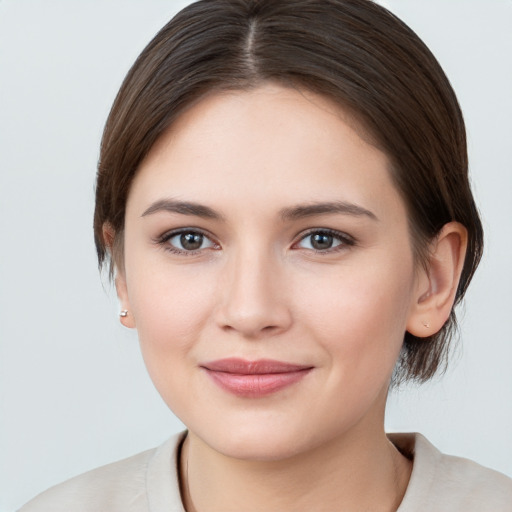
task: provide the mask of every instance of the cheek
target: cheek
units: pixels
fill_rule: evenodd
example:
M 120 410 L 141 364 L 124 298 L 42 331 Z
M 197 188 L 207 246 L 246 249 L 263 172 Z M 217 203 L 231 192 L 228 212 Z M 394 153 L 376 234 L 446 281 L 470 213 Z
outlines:
M 413 269 L 406 264 L 399 273 L 392 266 L 382 265 L 378 268 L 363 266 L 361 272 L 354 268 L 329 277 L 325 287 L 317 286 L 309 288 L 309 299 L 303 303 L 302 316 L 305 325 L 315 330 L 313 335 L 329 354 L 332 365 L 344 373 L 357 374 L 367 379 L 380 378 L 383 372 L 391 372 L 401 347 L 406 326 L 412 293 Z
M 211 316 L 212 305 L 216 302 L 214 296 L 216 287 L 211 276 L 198 274 L 198 270 L 186 265 L 180 267 L 168 265 L 164 263 L 134 267 L 132 273 L 127 269 L 128 291 L 138 333 L 142 354 L 149 372 L 158 388 L 158 380 L 169 379 L 174 375 L 178 376 L 183 362 Z

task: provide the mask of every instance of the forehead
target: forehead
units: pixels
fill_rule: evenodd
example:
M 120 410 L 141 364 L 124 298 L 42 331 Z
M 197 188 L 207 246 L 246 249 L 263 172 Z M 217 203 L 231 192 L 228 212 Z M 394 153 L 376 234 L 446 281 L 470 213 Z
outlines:
M 368 142 L 354 126 L 354 118 L 332 101 L 322 96 L 306 91 L 267 84 L 259 88 L 245 91 L 211 93 L 185 111 L 154 146 L 140 167 L 129 194 L 153 200 L 164 193 L 190 195 L 204 201 L 232 201 L 234 195 L 248 205 L 264 199 L 267 203 L 278 198 L 283 202 L 295 203 L 299 200 L 349 200 L 353 202 L 377 202 L 384 191 L 397 195 L 390 178 L 388 159 L 384 153 Z
M 364 142 L 382 150 L 378 139 L 359 113 L 353 109 L 327 96 L 299 86 L 285 86 L 277 82 L 267 81 L 258 86 L 245 89 L 212 90 L 204 94 L 184 108 L 169 128 L 157 141 L 150 150 L 150 157 L 162 150 L 171 140 L 175 141 L 189 131 L 213 131 L 218 128 L 230 128 L 249 120 L 253 123 L 251 129 L 257 134 L 256 128 L 260 128 L 270 133 L 277 125 L 283 125 L 288 120 L 294 123 L 297 131 L 287 133 L 290 138 L 299 134 L 299 128 L 306 137 L 310 137 L 313 129 L 319 137 L 324 135 L 331 123 L 337 120 L 347 126 L 346 135 L 350 131 Z M 227 130 L 224 134 L 226 138 L 233 133 Z M 217 125 L 223 121 L 230 124 Z M 324 124 L 328 118 L 330 123 Z

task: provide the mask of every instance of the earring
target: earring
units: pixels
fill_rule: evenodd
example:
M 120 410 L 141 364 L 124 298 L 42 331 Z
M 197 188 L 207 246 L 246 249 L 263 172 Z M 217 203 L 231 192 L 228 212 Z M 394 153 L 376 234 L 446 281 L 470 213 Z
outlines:
M 424 327 L 426 328 L 430 328 L 430 324 L 427 322 L 422 322 Z
M 128 310 L 122 310 L 119 315 L 121 317 L 127 317 L 128 315 Z

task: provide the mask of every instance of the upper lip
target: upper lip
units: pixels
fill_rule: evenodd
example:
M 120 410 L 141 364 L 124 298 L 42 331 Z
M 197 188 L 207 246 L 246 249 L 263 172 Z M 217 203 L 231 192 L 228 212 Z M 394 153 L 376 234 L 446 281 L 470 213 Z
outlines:
M 209 370 L 214 371 L 245 375 L 259 375 L 264 374 L 287 373 L 310 369 L 313 367 L 310 365 L 303 365 L 267 359 L 263 359 L 252 361 L 239 358 L 226 358 L 205 363 L 200 366 Z

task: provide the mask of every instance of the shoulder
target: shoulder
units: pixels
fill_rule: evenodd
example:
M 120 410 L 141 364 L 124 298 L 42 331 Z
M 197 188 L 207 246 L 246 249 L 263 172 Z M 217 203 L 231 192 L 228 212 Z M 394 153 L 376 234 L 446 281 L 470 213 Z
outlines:
M 73 478 L 49 489 L 36 497 L 21 508 L 19 512 L 94 512 L 146 512 L 151 510 L 150 503 L 156 501 L 163 504 L 169 510 L 173 510 L 177 500 L 181 504 L 175 463 L 177 450 L 184 435 L 180 434 L 173 437 L 159 447 L 95 469 Z
M 424 437 L 419 434 L 394 434 L 389 437 L 395 445 L 403 452 L 410 454 L 414 458 L 412 475 L 403 502 L 398 512 L 406 512 L 426 509 L 439 511 L 462 512 L 481 512 L 491 510 L 495 512 L 512 512 L 512 479 L 498 472 L 480 465 L 468 459 L 443 454 L 438 450 Z
M 104 510 L 121 511 L 130 504 L 140 504 L 134 510 L 147 511 L 146 507 L 140 506 L 146 502 L 145 476 L 148 463 L 154 454 L 155 450 L 149 450 L 126 459 L 94 469 L 51 488 L 39 495 L 23 507 L 19 512 L 39 512 L 51 510 L 55 512 L 65 511 L 82 512 L 98 512 Z

